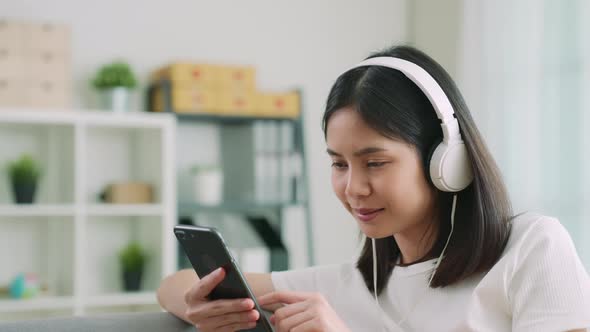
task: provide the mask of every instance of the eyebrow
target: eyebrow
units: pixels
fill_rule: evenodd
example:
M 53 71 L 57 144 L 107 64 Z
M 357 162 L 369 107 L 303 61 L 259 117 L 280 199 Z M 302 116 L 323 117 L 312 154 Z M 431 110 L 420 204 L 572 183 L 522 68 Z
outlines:
M 380 152 L 388 151 L 386 149 L 377 147 L 369 147 L 361 149 L 353 153 L 356 157 Z M 342 155 L 328 148 L 327 150 L 326 150 L 329 155 L 334 156 L 342 157 Z

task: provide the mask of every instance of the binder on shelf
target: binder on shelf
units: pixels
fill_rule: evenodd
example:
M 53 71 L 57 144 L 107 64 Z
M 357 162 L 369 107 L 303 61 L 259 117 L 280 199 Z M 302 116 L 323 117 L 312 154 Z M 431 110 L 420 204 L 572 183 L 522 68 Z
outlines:
M 255 202 L 265 204 L 283 204 L 297 202 L 296 192 L 299 191 L 294 187 L 298 186 L 298 177 L 301 177 L 301 159 L 295 150 L 295 146 L 293 138 L 294 132 L 293 124 L 289 123 L 262 122 L 253 124 L 254 136 L 255 172 Z
M 251 227 L 253 228 L 260 237 L 270 252 L 270 271 L 278 271 L 287 270 L 289 267 L 289 261 L 287 248 L 281 238 L 280 234 L 269 221 L 267 217 L 261 216 L 250 216 L 246 218 Z
M 232 248 L 231 250 L 233 255 L 237 261 L 240 268 L 243 272 L 256 273 L 266 273 L 271 272 L 270 255 L 268 248 L 264 247 L 247 247 L 245 248 Z

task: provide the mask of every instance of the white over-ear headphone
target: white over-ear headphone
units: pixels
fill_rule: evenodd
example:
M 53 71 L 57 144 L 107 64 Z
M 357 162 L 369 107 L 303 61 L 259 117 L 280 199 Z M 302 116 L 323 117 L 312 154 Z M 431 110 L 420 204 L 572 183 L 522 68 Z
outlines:
M 473 181 L 473 175 L 469 160 L 468 153 L 460 133 L 458 121 L 454 116 L 454 110 L 448 98 L 436 80 L 424 69 L 410 61 L 392 57 L 375 57 L 363 61 L 353 68 L 365 66 L 381 66 L 399 70 L 420 88 L 432 104 L 441 123 L 443 135 L 443 140 L 434 150 L 429 162 L 429 174 L 434 185 L 443 192 L 458 192 L 466 188 Z

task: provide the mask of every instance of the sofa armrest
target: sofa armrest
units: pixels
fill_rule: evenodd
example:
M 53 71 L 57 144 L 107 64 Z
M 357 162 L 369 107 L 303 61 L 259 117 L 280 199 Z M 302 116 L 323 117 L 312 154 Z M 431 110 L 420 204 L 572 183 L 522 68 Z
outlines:
M 0 322 L 0 331 L 7 332 L 76 332 L 80 331 L 97 332 L 101 331 L 149 332 L 193 332 L 197 331 L 194 327 L 188 324 L 169 313 L 163 312 L 156 312 L 152 313 L 130 313 L 118 314 L 98 315 L 79 317 L 40 319 L 24 321 L 4 322 Z

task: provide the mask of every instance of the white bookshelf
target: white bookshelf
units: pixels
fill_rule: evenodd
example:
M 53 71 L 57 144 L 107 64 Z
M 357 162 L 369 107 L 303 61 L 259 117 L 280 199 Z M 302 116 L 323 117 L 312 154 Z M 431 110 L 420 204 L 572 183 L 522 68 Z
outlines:
M 152 216 L 159 217 L 165 214 L 164 206 L 161 204 L 153 204 L 121 205 L 111 206 L 107 204 L 94 204 L 87 207 L 87 214 L 91 216 L 127 216 L 131 217 L 138 216 Z
M 142 305 L 149 305 L 154 304 L 154 300 L 156 296 L 155 292 L 139 292 L 141 293 L 127 294 L 109 294 L 97 296 L 90 297 L 88 300 L 88 305 L 94 307 L 108 307 L 119 306 Z
M 76 207 L 72 204 L 37 204 L 29 206 L 24 205 L 7 204 L 3 205 L 0 205 L 0 217 L 52 217 L 67 216 L 72 217 L 75 215 Z
M 47 287 L 47 291 L 34 299 L 18 300 L 0 297 L 0 320 L 22 317 L 54 316 L 58 313 L 80 315 L 99 309 L 115 311 L 119 308 L 142 307 L 156 307 L 157 301 L 155 293 L 161 279 L 176 270 L 177 248 L 172 230 L 177 218 L 175 160 L 176 119 L 171 115 L 138 112 L 122 113 L 110 113 L 105 111 L 61 110 L 0 109 L 0 166 L 26 153 L 42 163 L 43 175 L 39 183 L 35 204 L 15 205 L 6 173 L 0 175 L 0 287 L 7 286 L 18 273 L 27 272 L 35 273 Z M 118 258 L 118 251 L 131 241 L 137 241 L 147 249 L 149 257 L 144 273 L 141 292 L 123 293 Z M 128 180 L 148 182 L 154 187 L 155 201 L 149 204 L 109 204 L 98 201 L 99 193 L 111 182 Z
M 46 297 L 34 299 L 14 300 L 10 299 L 0 300 L 0 312 L 9 313 L 37 311 L 61 309 L 73 309 L 73 297 L 62 296 L 64 297 Z

